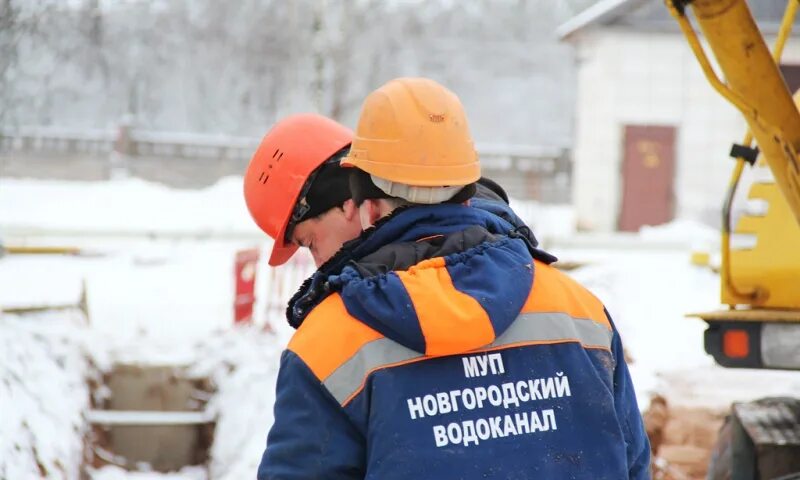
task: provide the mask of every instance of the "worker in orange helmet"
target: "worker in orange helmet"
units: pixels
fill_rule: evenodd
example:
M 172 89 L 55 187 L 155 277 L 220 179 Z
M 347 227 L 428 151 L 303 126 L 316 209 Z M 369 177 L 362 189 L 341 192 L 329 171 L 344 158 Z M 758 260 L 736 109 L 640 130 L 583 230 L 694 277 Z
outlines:
M 600 300 L 551 265 L 555 258 L 535 246 L 525 231 L 493 213 L 467 204 L 476 191 L 480 167 L 462 106 L 456 95 L 432 80 L 406 77 L 389 82 L 366 97 L 352 145 L 341 163 L 352 170 L 348 184 L 364 232 L 337 252 L 300 288 L 287 309 L 290 322 L 297 329 L 282 357 L 277 383 L 274 418 L 258 473 L 258 479 L 508 479 L 513 478 L 649 480 L 650 450 L 617 330 Z
M 268 263 L 273 266 L 284 264 L 301 246 L 309 249 L 318 267 L 337 251 L 343 243 L 358 236 L 361 230 L 356 208 L 350 197 L 347 172 L 340 167 L 339 162 L 347 152 L 353 137 L 352 131 L 332 120 L 317 114 L 300 114 L 290 116 L 277 123 L 264 138 L 249 165 L 245 175 L 244 188 L 246 203 L 254 220 L 275 241 Z
M 275 241 L 268 263 L 273 266 L 283 265 L 301 247 L 308 248 L 318 268 L 339 250 L 344 243 L 357 237 L 361 232 L 361 225 L 355 205 L 351 198 L 348 182 L 350 171 L 340 166 L 340 161 L 346 154 L 353 139 L 353 132 L 345 126 L 318 114 L 307 113 L 288 116 L 277 123 L 265 136 L 247 168 L 244 179 L 244 189 L 246 204 L 256 224 Z M 512 223 L 523 225 L 521 221 L 508 206 L 508 196 L 500 186 L 488 178 L 480 178 L 477 198 L 473 204 L 502 216 Z

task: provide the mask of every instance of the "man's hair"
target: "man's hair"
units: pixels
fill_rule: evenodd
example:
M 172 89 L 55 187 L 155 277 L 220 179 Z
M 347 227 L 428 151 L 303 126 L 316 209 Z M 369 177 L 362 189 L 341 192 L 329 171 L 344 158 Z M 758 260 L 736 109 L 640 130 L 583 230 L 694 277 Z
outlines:
M 325 163 L 317 169 L 308 190 L 305 198 L 297 200 L 307 202 L 309 209 L 298 222 L 311 218 L 315 218 L 333 208 L 341 207 L 345 201 L 350 198 L 350 194 L 348 185 L 349 173 L 337 163 Z
M 384 199 L 388 201 L 393 208 L 410 205 L 419 205 L 402 198 L 391 196 L 375 185 L 369 173 L 353 167 L 349 179 L 350 192 L 356 206 L 360 206 L 365 201 L 369 199 Z M 462 203 L 466 201 L 474 195 L 476 191 L 476 183 L 472 183 L 465 186 L 460 190 L 451 198 L 441 203 Z
M 318 217 L 330 210 L 342 207 L 345 202 L 350 199 L 349 178 L 350 170 L 340 167 L 339 160 L 348 152 L 349 146 L 336 153 L 313 171 L 307 180 L 300 195 L 296 202 L 295 209 L 285 232 L 286 242 L 290 241 L 291 235 L 296 225 L 301 222 Z

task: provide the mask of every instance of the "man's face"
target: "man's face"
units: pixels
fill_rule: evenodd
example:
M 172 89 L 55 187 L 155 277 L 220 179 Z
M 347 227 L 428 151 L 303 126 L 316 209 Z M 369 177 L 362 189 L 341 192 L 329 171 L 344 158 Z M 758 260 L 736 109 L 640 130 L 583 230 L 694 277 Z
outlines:
M 320 267 L 338 251 L 344 243 L 357 237 L 361 232 L 361 225 L 358 214 L 358 210 L 354 205 L 352 200 L 348 200 L 342 207 L 333 208 L 318 216 L 301 222 L 296 225 L 291 236 L 291 241 L 301 247 L 308 248 L 314 260 L 316 267 Z

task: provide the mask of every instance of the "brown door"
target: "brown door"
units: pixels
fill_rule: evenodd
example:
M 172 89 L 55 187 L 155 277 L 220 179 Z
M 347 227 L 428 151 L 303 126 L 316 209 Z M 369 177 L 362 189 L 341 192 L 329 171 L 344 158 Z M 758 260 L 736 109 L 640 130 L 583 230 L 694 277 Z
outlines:
M 672 220 L 674 209 L 674 192 L 673 188 L 675 165 L 675 146 L 676 128 L 669 126 L 656 126 L 626 125 L 624 135 L 623 183 L 622 204 L 619 219 L 619 229 L 623 231 L 638 231 L 642 225 L 658 225 Z

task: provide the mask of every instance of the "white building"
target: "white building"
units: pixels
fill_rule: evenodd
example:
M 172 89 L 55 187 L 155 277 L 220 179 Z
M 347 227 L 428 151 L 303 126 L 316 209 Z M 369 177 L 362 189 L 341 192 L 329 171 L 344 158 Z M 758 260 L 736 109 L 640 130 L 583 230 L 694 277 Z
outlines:
M 746 125 L 740 114 L 711 88 L 676 23 L 661 0 L 602 0 L 558 28 L 559 38 L 576 46 L 578 63 L 573 176 L 573 195 L 580 227 L 595 230 L 636 230 L 641 224 L 658 224 L 677 218 L 700 220 L 715 225 L 719 224 L 720 211 L 733 163 L 728 154 L 733 143 L 742 141 Z M 748 2 L 770 45 L 778 28 L 785 4 L 784 0 L 759 0 Z M 791 38 L 782 59 L 790 88 L 800 63 L 800 39 Z

